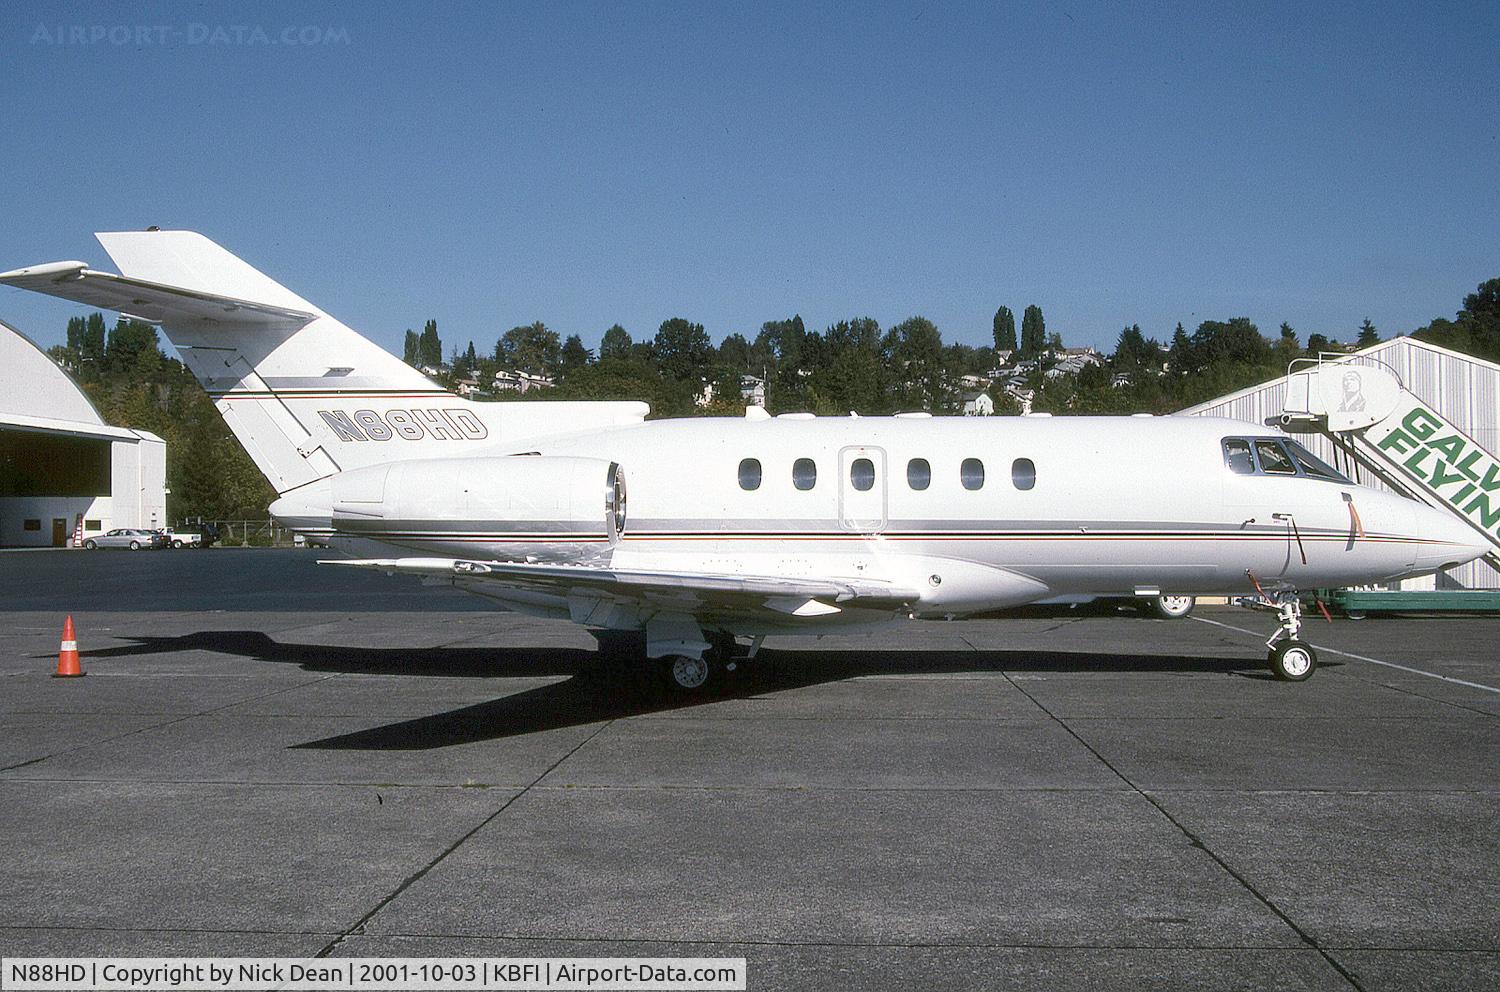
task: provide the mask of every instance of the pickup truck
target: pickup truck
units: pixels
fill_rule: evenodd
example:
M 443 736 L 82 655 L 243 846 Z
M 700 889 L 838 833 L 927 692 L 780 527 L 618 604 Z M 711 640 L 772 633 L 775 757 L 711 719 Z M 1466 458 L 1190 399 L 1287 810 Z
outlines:
M 164 528 L 159 532 L 166 538 L 169 547 L 176 549 L 187 547 L 202 548 L 212 545 L 218 538 L 217 530 L 211 526 L 206 526 L 198 530 L 176 530 L 170 527 Z

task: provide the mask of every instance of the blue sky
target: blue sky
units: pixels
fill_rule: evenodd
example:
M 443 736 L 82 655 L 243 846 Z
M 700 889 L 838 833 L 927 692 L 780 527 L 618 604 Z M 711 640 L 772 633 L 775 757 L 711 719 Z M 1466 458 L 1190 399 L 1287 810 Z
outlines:
M 1 15 L 0 269 L 71 257 L 110 267 L 91 232 L 156 226 L 197 229 L 389 348 L 431 316 L 446 341 L 489 347 L 504 329 L 538 319 L 593 346 L 612 322 L 646 338 L 670 315 L 702 322 L 715 340 L 797 312 L 811 328 L 865 314 L 888 326 L 915 313 L 930 317 L 950 340 L 986 344 L 995 307 L 1037 304 L 1068 343 L 1108 346 L 1129 321 L 1162 338 L 1176 325 L 1246 314 L 1270 335 L 1281 321 L 1348 340 L 1367 315 L 1388 335 L 1452 313 L 1478 282 L 1500 274 L 1500 4 L 1095 6 L 1067 1 L 1040 5 L 606 4 L 8 5 Z M 60 340 L 72 305 L 0 288 L 0 315 L 46 345 Z

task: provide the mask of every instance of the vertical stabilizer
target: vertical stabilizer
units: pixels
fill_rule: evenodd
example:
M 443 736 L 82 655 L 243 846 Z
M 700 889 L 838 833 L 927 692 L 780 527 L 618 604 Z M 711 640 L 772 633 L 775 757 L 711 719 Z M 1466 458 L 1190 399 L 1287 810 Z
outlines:
M 97 272 L 76 261 L 47 263 L 0 274 L 1 283 L 117 311 L 160 325 L 257 465 L 280 494 L 350 469 L 393 461 L 459 456 L 499 445 L 524 444 L 534 438 L 635 423 L 649 411 L 645 404 L 629 402 L 473 403 L 441 387 L 322 310 L 194 231 L 153 231 L 100 233 L 98 237 L 122 273 Z

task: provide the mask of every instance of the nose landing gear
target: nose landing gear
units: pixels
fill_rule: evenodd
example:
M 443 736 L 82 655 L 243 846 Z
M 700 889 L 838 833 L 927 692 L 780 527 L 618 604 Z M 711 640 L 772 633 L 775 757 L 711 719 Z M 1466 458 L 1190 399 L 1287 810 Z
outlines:
M 1291 591 L 1283 591 L 1275 594 L 1273 602 L 1279 615 L 1280 627 L 1266 643 L 1268 648 L 1268 667 L 1276 678 L 1283 681 L 1300 682 L 1310 678 L 1317 666 L 1317 655 L 1312 646 L 1299 638 L 1301 627 L 1301 601 L 1297 594 Z

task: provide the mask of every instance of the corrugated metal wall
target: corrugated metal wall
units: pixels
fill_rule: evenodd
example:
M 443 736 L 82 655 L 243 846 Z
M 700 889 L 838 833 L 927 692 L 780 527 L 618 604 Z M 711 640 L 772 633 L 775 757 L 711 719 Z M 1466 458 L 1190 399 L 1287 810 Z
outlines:
M 1500 366 L 1401 336 L 1352 355 L 1352 360 L 1365 364 L 1382 364 L 1394 370 L 1405 386 L 1493 454 L 1500 450 Z M 1260 424 L 1282 412 L 1286 386 L 1283 378 L 1181 411 L 1182 415 L 1221 416 Z M 1440 588 L 1500 589 L 1500 572 L 1482 560 L 1440 574 L 1435 585 Z M 1337 456 L 1332 444 L 1320 435 L 1298 435 L 1299 440 L 1315 453 L 1349 473 L 1357 482 L 1383 489 L 1381 483 Z

